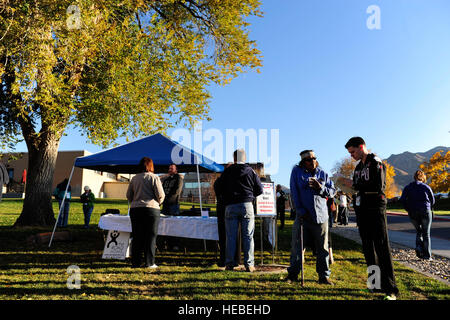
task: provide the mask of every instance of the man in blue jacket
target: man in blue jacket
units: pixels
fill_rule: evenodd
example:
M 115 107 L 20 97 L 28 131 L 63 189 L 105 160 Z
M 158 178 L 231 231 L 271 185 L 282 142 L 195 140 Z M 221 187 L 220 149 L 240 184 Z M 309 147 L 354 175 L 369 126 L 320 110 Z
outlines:
M 234 152 L 234 164 L 225 169 L 217 186 L 217 192 L 222 195 L 225 207 L 226 247 L 226 270 L 233 270 L 238 264 L 235 257 L 237 237 L 239 224 L 241 224 L 242 238 L 244 257 L 244 264 L 247 272 L 252 272 L 255 270 L 254 263 L 254 242 L 253 238 L 255 223 L 253 202 L 257 196 L 263 193 L 263 187 L 258 176 L 250 166 L 245 163 L 245 150 L 239 149 Z
M 317 254 L 316 265 L 316 270 L 319 276 L 319 284 L 333 285 L 329 278 L 331 272 L 329 268 L 328 227 L 328 217 L 327 198 L 335 196 L 335 188 L 333 183 L 325 172 L 320 168 L 313 150 L 305 150 L 300 153 L 301 160 L 299 164 L 294 167 L 291 174 L 290 185 L 292 201 L 295 207 L 296 215 L 293 227 L 292 236 L 292 244 L 290 266 L 288 269 L 288 281 L 296 281 L 301 270 L 301 260 L 304 254 L 301 252 L 300 233 L 300 224 L 303 223 L 304 229 L 304 237 L 311 240 L 314 245 Z

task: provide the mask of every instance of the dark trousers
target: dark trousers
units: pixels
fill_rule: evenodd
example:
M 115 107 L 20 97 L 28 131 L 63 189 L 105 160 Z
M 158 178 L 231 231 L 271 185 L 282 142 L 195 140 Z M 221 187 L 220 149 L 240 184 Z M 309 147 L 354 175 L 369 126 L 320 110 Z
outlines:
M 225 265 L 226 253 L 226 238 L 225 217 L 225 206 L 221 204 L 217 203 L 217 220 L 218 226 L 219 248 L 219 266 L 223 266 Z
M 84 222 L 84 226 L 87 227 L 89 226 L 89 224 L 92 212 L 93 212 L 93 207 L 89 207 L 88 205 L 84 204 L 83 204 Z
M 283 207 L 281 208 L 277 208 L 277 217 L 280 221 L 280 229 L 283 229 L 285 224 L 285 208 Z
M 156 241 L 160 217 L 160 210 L 152 208 L 143 207 L 139 208 L 130 208 L 130 216 L 132 227 L 132 244 L 131 255 L 132 265 L 135 267 L 140 267 L 142 262 L 142 252 L 144 255 L 144 262 L 147 267 L 155 264 Z
M 355 211 L 364 254 L 367 266 L 375 265 L 379 266 L 381 274 L 381 290 L 388 294 L 398 294 L 398 289 L 396 285 L 391 252 L 387 231 L 386 210 L 386 206 L 377 208 L 355 207 Z
M 338 221 L 340 225 L 341 224 L 348 225 L 348 208 L 346 207 L 339 207 Z

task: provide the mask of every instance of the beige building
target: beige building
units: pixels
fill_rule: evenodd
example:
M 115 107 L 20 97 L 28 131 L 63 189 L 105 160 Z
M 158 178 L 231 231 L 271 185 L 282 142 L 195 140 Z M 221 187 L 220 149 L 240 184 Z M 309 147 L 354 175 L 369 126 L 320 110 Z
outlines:
M 96 197 L 119 198 L 126 198 L 126 191 L 128 186 L 129 174 L 125 175 L 102 172 L 79 168 L 75 168 L 73 174 L 70 184 L 72 188 L 72 196 L 79 197 L 83 191 L 84 186 L 89 186 Z M 7 154 L 2 154 L 0 159 L 7 167 L 10 178 L 10 183 L 2 188 L 6 198 L 8 193 L 23 193 L 26 187 L 26 183 L 23 183 L 24 170 L 28 169 L 28 153 L 14 153 L 15 159 L 11 159 L 11 155 Z M 69 177 L 76 158 L 93 154 L 85 150 L 81 151 L 59 151 L 58 153 L 54 175 L 53 188 L 65 179 Z

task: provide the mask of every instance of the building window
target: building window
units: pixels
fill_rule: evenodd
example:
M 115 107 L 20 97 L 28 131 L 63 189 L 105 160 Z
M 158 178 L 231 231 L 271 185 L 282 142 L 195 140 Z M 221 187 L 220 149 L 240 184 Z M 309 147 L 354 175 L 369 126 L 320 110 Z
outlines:
M 198 189 L 198 184 L 197 182 L 193 182 L 193 183 L 188 182 L 183 186 L 187 189 Z M 210 187 L 210 183 L 208 182 L 201 182 L 201 188 L 208 188 Z
M 117 180 L 117 175 L 113 173 L 109 173 L 108 171 L 107 176 L 107 177 L 113 179 Z

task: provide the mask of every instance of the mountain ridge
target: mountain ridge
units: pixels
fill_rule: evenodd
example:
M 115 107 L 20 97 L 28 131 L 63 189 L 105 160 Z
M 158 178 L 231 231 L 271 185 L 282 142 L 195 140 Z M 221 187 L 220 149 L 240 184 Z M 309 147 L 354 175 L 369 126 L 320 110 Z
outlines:
M 393 166 L 396 174 L 394 178 L 395 183 L 402 189 L 408 184 L 414 180 L 413 176 L 414 176 L 415 171 L 419 169 L 420 164 L 427 161 L 437 152 L 441 151 L 441 149 L 445 153 L 450 150 L 450 147 L 438 146 L 424 152 L 416 152 L 416 153 L 408 151 L 398 154 L 393 154 L 386 159 L 385 158 L 386 162 Z

